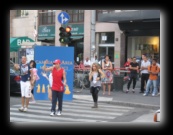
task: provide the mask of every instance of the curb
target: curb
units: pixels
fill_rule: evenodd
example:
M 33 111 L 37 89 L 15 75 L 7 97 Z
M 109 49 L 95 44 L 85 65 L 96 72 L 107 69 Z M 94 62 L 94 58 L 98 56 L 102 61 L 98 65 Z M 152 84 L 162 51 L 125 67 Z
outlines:
M 130 107 L 136 107 L 145 108 L 152 109 L 156 109 L 156 110 L 160 108 L 160 106 L 158 105 L 152 105 L 148 104 L 136 103 L 125 102 L 117 101 L 107 101 L 106 103 L 118 105 L 122 105 Z M 104 101 L 103 100 L 103 102 L 104 102 Z
M 152 105 L 148 104 L 136 103 L 127 102 L 117 101 L 98 101 L 101 103 L 106 103 L 116 105 L 121 105 L 131 107 L 137 107 L 151 109 L 156 110 L 160 109 L 160 106 L 158 105 Z M 77 98 L 76 98 L 72 98 L 76 100 L 82 100 Z M 89 100 L 81 99 L 84 101 L 88 101 Z

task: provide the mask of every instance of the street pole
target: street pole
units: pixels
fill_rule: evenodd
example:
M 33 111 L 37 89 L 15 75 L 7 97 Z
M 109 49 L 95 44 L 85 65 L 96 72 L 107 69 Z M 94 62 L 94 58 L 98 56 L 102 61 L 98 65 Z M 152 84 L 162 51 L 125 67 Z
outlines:
M 37 34 L 36 31 L 37 33 L 37 28 L 36 24 L 37 26 L 36 21 L 37 16 L 35 16 L 34 26 L 34 30 L 35 42 L 37 42 Z
M 96 17 L 96 10 L 92 10 L 91 13 L 91 38 L 90 49 L 91 47 L 90 56 L 91 62 L 95 61 L 94 60 L 94 53 L 96 48 L 95 45 L 95 23 L 96 19 L 95 21 Z

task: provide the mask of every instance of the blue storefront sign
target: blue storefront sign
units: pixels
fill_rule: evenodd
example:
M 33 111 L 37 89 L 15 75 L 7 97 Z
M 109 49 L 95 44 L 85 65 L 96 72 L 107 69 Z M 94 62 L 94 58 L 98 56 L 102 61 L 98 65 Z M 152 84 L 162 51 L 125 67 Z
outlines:
M 74 63 L 74 48 L 72 47 L 62 47 L 56 46 L 58 47 L 52 46 L 35 46 L 34 51 L 34 60 L 35 60 L 37 65 L 36 67 L 38 70 L 38 74 L 40 78 L 41 79 L 37 80 L 34 90 L 34 96 L 36 100 L 48 100 L 48 92 L 50 89 L 50 87 L 48 79 L 50 72 L 46 72 L 42 70 L 43 65 L 45 60 L 48 60 L 48 64 L 45 65 L 48 67 L 49 67 L 53 65 L 53 61 L 56 59 L 60 59 L 62 63 L 61 66 L 61 67 L 65 69 L 67 82 L 64 93 L 63 100 L 70 101 L 72 100 L 73 94 L 73 81 Z

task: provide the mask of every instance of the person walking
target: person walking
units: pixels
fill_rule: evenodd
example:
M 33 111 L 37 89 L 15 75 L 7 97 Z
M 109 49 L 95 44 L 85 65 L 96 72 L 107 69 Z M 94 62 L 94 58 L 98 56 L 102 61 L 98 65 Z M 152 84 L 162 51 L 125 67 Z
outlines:
M 64 69 L 60 67 L 61 61 L 58 59 L 57 59 L 53 62 L 54 66 L 47 68 L 46 67 L 47 62 L 48 64 L 48 60 L 46 60 L 44 61 L 43 70 L 46 71 L 52 71 L 53 82 L 52 83 L 52 104 L 50 116 L 54 116 L 56 112 L 56 115 L 60 115 L 62 114 L 62 110 L 63 98 L 64 88 L 66 85 L 66 74 Z M 56 111 L 55 109 L 57 101 L 58 98 L 58 110 Z
M 31 81 L 30 79 L 31 87 L 31 97 L 29 103 L 29 104 L 36 103 L 33 93 L 34 93 L 34 87 L 37 80 L 39 80 L 39 75 L 38 77 L 36 66 L 36 62 L 33 60 L 31 60 L 29 64 L 30 66 L 30 71 Z
M 111 89 L 111 85 L 113 82 L 112 66 L 112 62 L 110 60 L 108 55 L 106 55 L 105 58 L 104 62 L 102 62 L 102 69 L 105 75 L 105 77 L 106 78 L 102 79 L 103 89 L 103 95 L 105 95 L 106 87 L 106 83 L 108 86 L 108 95 L 112 95 L 110 93 Z
M 152 93 L 152 96 L 156 96 L 157 92 L 158 92 L 157 83 L 158 73 L 160 72 L 160 68 L 159 67 L 156 63 L 157 63 L 157 60 L 155 59 L 152 60 L 152 65 L 148 66 L 149 78 L 147 82 L 146 90 L 144 94 L 143 95 L 143 96 L 147 96 L 149 93 L 149 92 L 150 87 L 153 83 L 154 89 Z
M 31 81 L 30 72 L 30 67 L 28 63 L 27 64 L 27 60 L 26 56 L 22 56 L 21 60 L 21 64 L 20 65 L 18 64 L 14 64 L 14 69 L 16 70 L 20 70 L 21 82 L 20 80 L 21 94 L 21 105 L 22 105 L 19 109 L 19 111 L 24 112 L 26 112 L 28 109 L 29 104 L 29 100 L 31 97 L 31 86 L 30 79 Z
M 136 57 L 133 57 L 133 61 L 131 62 L 129 67 L 130 71 L 130 79 L 127 85 L 127 88 L 126 93 L 130 92 L 129 91 L 130 86 L 132 81 L 133 81 L 133 87 L 132 91 L 134 94 L 135 90 L 137 75 L 137 70 L 139 69 L 139 65 L 136 61 Z
M 93 108 L 98 108 L 98 94 L 101 88 L 101 78 L 104 78 L 105 76 L 105 75 L 100 68 L 99 68 L 97 63 L 93 63 L 91 69 L 90 73 L 89 74 L 90 88 L 90 92 L 92 95 L 93 100 L 94 102 L 94 106 L 91 107 Z

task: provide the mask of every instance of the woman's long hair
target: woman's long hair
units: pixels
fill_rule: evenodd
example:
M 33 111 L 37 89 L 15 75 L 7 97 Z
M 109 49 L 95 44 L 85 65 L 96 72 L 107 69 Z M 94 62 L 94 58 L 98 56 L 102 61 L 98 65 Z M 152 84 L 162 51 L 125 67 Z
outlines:
M 93 64 L 96 68 L 96 70 L 97 72 L 99 68 L 97 63 L 93 63 L 91 67 L 91 71 L 93 71 Z
M 29 64 L 33 63 L 33 67 L 31 68 L 36 68 L 36 62 L 33 60 L 31 60 Z

